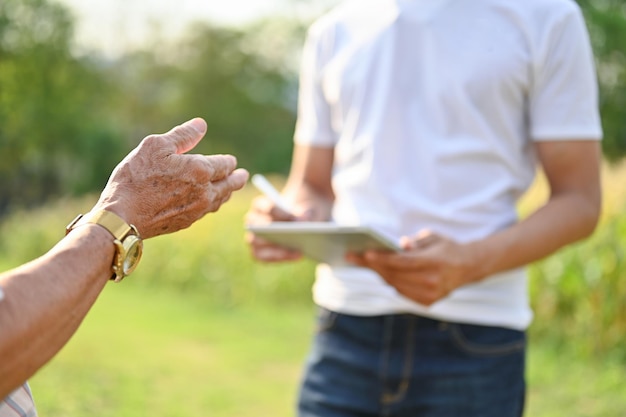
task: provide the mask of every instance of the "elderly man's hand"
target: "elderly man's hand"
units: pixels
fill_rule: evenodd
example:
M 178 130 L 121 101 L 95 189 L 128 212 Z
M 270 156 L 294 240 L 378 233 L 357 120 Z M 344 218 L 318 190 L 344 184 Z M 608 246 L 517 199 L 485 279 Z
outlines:
M 237 162 L 235 157 L 230 155 L 210 155 L 184 154 L 194 148 L 206 133 L 206 124 L 204 120 L 196 118 L 174 128 L 165 134 L 148 136 L 115 168 L 94 209 L 104 209 L 114 212 L 128 222 L 135 225 L 143 239 L 177 231 L 188 227 L 207 213 L 217 211 L 230 197 L 232 192 L 242 188 L 248 179 L 248 172 L 243 169 L 236 169 Z

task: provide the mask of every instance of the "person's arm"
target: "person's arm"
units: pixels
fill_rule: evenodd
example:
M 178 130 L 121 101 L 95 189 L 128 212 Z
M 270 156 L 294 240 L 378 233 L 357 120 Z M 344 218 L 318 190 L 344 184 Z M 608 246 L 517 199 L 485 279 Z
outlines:
M 392 254 L 371 251 L 361 256 L 351 255 L 349 259 L 354 263 L 374 269 L 403 295 L 425 305 L 430 305 L 443 298 L 458 287 L 481 280 L 496 273 L 523 266 L 552 254 L 564 246 L 589 236 L 595 228 L 599 218 L 601 206 L 600 169 L 601 154 L 599 142 L 594 140 L 537 142 L 537 153 L 550 187 L 550 195 L 548 201 L 528 217 L 509 228 L 477 241 L 461 244 L 449 238 L 424 231 L 412 238 L 403 239 L 404 252 Z
M 308 219 L 315 221 L 324 221 L 329 220 L 334 200 L 334 193 L 332 188 L 331 179 L 334 156 L 334 148 L 328 147 L 319 147 L 296 145 L 294 151 L 290 173 L 283 192 L 287 199 L 293 206 L 297 207 L 299 212 L 307 214 Z
M 110 233 L 102 227 L 92 224 L 77 229 L 43 256 L 29 263 L 0 275 L 0 281 L 6 297 L 0 304 L 0 358 L 0 398 L 3 398 L 21 384 L 54 356 L 70 338 L 111 276 L 111 265 L 115 250 Z
M 112 262 L 116 251 L 111 233 L 98 224 L 85 224 L 74 229 L 48 252 L 39 258 L 0 275 L 0 285 L 5 295 L 0 305 L 0 399 L 8 395 L 54 356 L 72 336 L 112 274 Z M 236 159 L 228 155 L 205 156 L 201 155 L 183 155 L 197 144 L 205 133 L 206 125 L 202 119 L 194 119 L 162 135 L 149 136 L 117 166 L 92 211 L 105 210 L 115 213 L 128 223 L 135 225 L 143 239 L 177 231 L 189 226 L 207 213 L 215 211 L 229 198 L 232 192 L 243 187 L 248 177 L 246 170 L 236 169 Z
M 334 196 L 331 183 L 331 177 L 334 154 L 333 148 L 296 145 L 294 150 L 290 172 L 285 186 L 282 193 L 293 209 L 293 213 L 288 213 L 278 207 L 268 198 L 264 196 L 260 196 L 254 199 L 250 209 L 246 215 L 246 224 L 265 224 L 275 221 L 328 221 L 330 217 Z M 252 254 L 256 259 L 267 262 L 276 262 L 300 259 L 301 253 L 271 243 L 251 233 L 246 233 L 246 240 L 250 246 Z
M 525 265 L 548 256 L 564 246 L 587 237 L 594 231 L 601 213 L 601 197 L 600 174 L 601 153 L 599 141 L 587 141 L 537 142 L 537 154 L 549 185 L 550 193 L 548 201 L 525 219 L 512 227 L 483 240 L 470 245 L 476 255 L 473 277 L 474 281 L 505 270 Z

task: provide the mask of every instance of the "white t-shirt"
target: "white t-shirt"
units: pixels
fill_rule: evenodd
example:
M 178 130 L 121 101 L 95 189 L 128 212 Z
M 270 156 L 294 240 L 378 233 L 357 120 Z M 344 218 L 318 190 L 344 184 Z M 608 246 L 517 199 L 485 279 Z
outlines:
M 295 137 L 296 144 L 335 148 L 332 183 L 336 196 L 332 219 L 340 224 L 369 225 L 396 239 L 426 228 L 461 242 L 480 239 L 517 222 L 516 203 L 532 182 L 537 168 L 532 141 L 600 139 L 602 134 L 598 111 L 596 74 L 587 31 L 579 7 L 571 0 L 357 0 L 344 2 L 311 26 L 303 52 L 298 115 Z M 363 268 L 318 266 L 313 298 L 319 305 L 348 314 L 365 315 L 411 312 L 439 319 L 525 329 L 531 320 L 524 269 L 508 271 L 456 290 L 450 296 L 428 308 L 404 298 L 372 271 Z

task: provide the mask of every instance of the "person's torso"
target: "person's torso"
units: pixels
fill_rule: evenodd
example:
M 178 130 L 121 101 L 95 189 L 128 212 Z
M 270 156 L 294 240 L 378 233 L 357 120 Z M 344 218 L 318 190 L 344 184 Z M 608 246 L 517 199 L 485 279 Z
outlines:
M 532 0 L 521 2 L 498 0 L 365 0 L 348 2 L 318 22 L 317 78 L 330 114 L 330 128 L 336 138 L 333 186 L 336 198 L 332 219 L 341 224 L 369 225 L 396 239 L 427 228 L 460 242 L 477 240 L 517 222 L 516 202 L 533 181 L 536 169 L 532 133 L 541 130 L 529 122 L 531 112 L 543 113 L 541 106 L 531 106 L 541 59 L 549 50 L 556 25 L 573 10 L 568 0 Z M 352 314 L 376 314 L 396 312 L 413 312 L 443 319 L 524 328 L 530 321 L 531 314 L 526 293 L 526 276 L 523 269 L 511 270 L 456 291 L 429 309 L 405 299 L 373 272 L 359 268 L 330 268 L 322 264 L 318 269 L 314 292 L 317 303 L 325 307 Z

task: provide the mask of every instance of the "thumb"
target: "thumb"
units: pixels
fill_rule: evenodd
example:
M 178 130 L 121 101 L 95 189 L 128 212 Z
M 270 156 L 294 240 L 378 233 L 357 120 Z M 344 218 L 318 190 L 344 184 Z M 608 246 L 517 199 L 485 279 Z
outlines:
M 438 238 L 431 230 L 427 229 L 423 229 L 419 231 L 412 237 L 405 236 L 401 238 L 401 247 L 406 250 L 417 249 L 421 249 L 425 248 L 434 242 Z
M 186 153 L 195 147 L 204 136 L 207 129 L 207 123 L 201 118 L 195 118 L 173 128 L 168 132 L 165 135 L 176 148 L 176 153 L 179 154 Z

